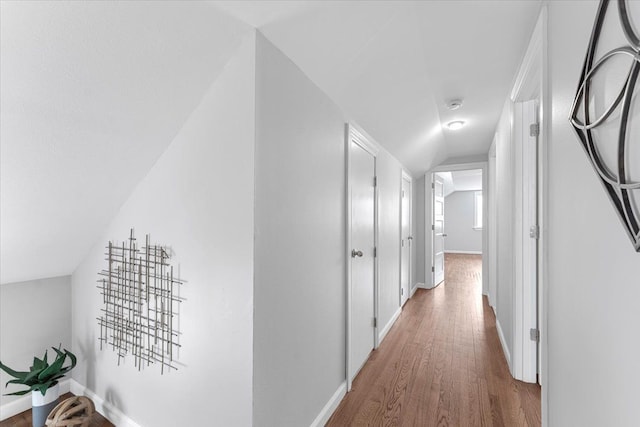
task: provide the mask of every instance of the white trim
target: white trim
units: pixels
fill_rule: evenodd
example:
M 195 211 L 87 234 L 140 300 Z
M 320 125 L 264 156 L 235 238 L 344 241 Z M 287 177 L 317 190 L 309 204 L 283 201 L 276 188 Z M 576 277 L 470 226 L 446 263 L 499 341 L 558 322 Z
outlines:
M 423 214 L 424 232 L 423 231 L 424 253 L 424 278 L 425 282 L 421 285 L 426 289 L 430 288 L 425 284 L 434 282 L 432 267 L 433 258 L 428 256 L 427 255 L 427 246 L 428 242 L 433 243 L 431 239 L 431 225 L 433 222 L 433 210 L 431 207 L 432 201 L 426 196 L 431 195 L 431 187 L 433 183 L 433 174 L 428 172 L 424 174 L 423 208 L 424 216 Z M 433 248 L 431 248 L 430 252 L 433 252 Z
M 542 49 L 543 35 L 542 29 L 543 23 L 541 18 L 543 13 L 541 12 L 531 36 L 527 49 L 520 65 L 518 73 L 514 82 L 510 96 L 511 101 L 523 100 L 522 97 L 530 97 L 531 93 L 531 83 L 537 83 L 532 78 L 532 72 L 534 77 L 541 79 L 539 59 L 539 55 Z
M 32 408 L 32 394 L 26 394 L 17 399 L 0 406 L 0 421 L 7 419 L 28 410 Z M 60 395 L 70 392 L 70 379 L 65 379 L 59 382 L 59 387 Z
M 409 193 L 407 197 L 409 198 L 409 233 L 411 237 L 413 233 L 413 181 L 411 176 L 402 168 L 402 176 L 400 182 L 400 222 L 400 240 L 399 245 L 400 261 L 399 284 L 399 304 L 401 308 L 403 306 L 402 283 L 402 242 L 403 238 L 402 233 L 402 222 L 404 213 L 403 210 L 403 199 L 402 194 L 404 181 L 406 180 L 409 184 Z M 407 239 L 408 251 L 408 274 L 409 294 L 406 299 L 405 303 L 412 297 L 413 293 L 411 289 L 411 285 L 413 277 L 412 272 L 413 236 L 411 239 Z
M 550 111 L 545 103 L 547 95 L 546 58 L 546 7 L 542 7 L 525 54 L 521 62 L 510 96 L 510 101 L 515 103 L 512 113 L 512 123 L 522 101 L 537 100 L 538 122 L 541 130 L 538 137 L 538 153 L 524 153 L 516 143 L 516 185 L 526 189 L 531 183 L 523 181 L 533 174 L 526 173 L 529 163 L 522 161 L 538 154 L 538 166 L 533 175 L 537 175 L 537 180 L 534 184 L 537 195 L 533 194 L 533 199 L 539 204 L 532 213 L 527 211 L 529 198 L 516 200 L 515 221 L 516 232 L 515 239 L 515 259 L 516 275 L 514 283 L 513 318 L 513 368 L 511 372 L 516 379 L 528 382 L 536 382 L 538 367 L 540 371 L 540 377 L 544 383 L 546 362 L 538 359 L 545 359 L 546 345 L 545 267 L 544 263 L 545 249 L 544 229 L 546 212 L 546 137 L 545 110 Z M 529 216 L 537 217 L 537 224 L 540 228 L 540 239 L 532 243 L 526 234 L 530 225 Z M 537 346 L 529 340 L 529 331 L 536 321 L 542 339 Z M 543 425 L 548 425 L 546 409 L 548 403 L 546 393 L 543 387 L 542 408 Z M 537 266 L 532 265 L 530 253 L 537 261 Z M 527 129 L 523 129 L 523 140 L 528 136 Z M 531 283 L 528 277 L 535 277 L 535 282 Z
M 320 427 L 324 426 L 345 396 L 347 391 L 347 386 L 346 381 L 340 385 L 336 391 L 322 409 L 316 418 L 311 424 L 310 427 Z
M 507 345 L 505 339 L 502 329 L 499 322 L 498 318 L 496 316 L 496 327 L 499 338 L 503 352 L 509 368 L 510 373 L 511 371 L 511 356 Z
M 477 251 L 459 250 L 447 250 L 443 251 L 446 253 L 457 254 L 463 254 L 478 255 L 482 255 L 483 252 L 481 251 Z
M 403 310 L 399 307 L 389 321 L 385 326 L 379 333 L 378 342 L 381 343 L 386 336 L 393 325 L 399 317 L 402 311 Z
M 429 173 L 445 172 L 466 170 L 479 169 L 483 169 L 487 162 L 483 161 L 481 162 L 477 162 L 454 164 L 446 164 L 440 165 L 431 169 Z
M 351 182 L 350 178 L 351 166 L 351 140 L 374 157 L 374 175 L 377 181 L 377 157 L 380 147 L 376 142 L 367 137 L 365 133 L 357 128 L 351 123 L 345 123 L 345 199 L 346 221 L 345 250 L 346 268 L 346 292 L 347 296 L 346 315 L 345 375 L 346 379 L 346 392 L 350 391 L 353 379 L 361 368 L 360 366 L 354 373 L 350 371 L 351 357 L 351 293 L 352 289 L 351 276 L 351 191 Z M 376 185 L 374 196 L 374 247 L 379 248 L 379 185 Z M 377 255 L 374 259 L 374 318 L 379 318 L 378 306 L 379 284 L 379 258 Z M 379 347 L 378 330 L 377 324 L 373 329 L 374 349 Z
M 376 158 L 380 150 L 380 146 L 371 139 L 370 137 L 366 136 L 364 132 L 351 123 L 346 123 L 347 131 L 347 137 L 354 139 L 352 140 Z
M 344 255 L 346 260 L 345 276 L 346 284 L 345 288 L 346 298 L 345 339 L 345 365 L 346 391 L 348 392 L 351 388 L 350 363 L 351 355 L 351 263 L 350 259 L 351 243 L 351 224 L 352 218 L 350 204 L 351 187 L 349 181 L 351 165 L 350 144 L 350 128 L 349 124 L 345 124 L 345 208 L 346 222 L 345 245 L 345 251 Z
M 142 427 L 135 422 L 114 405 L 100 397 L 93 391 L 82 385 L 71 378 L 71 392 L 75 395 L 89 397 L 94 403 L 96 411 L 98 412 L 116 426 L 119 427 Z
M 548 354 L 547 326 L 548 318 L 547 301 L 548 289 L 547 260 L 548 256 L 547 239 L 548 199 L 548 127 L 546 117 L 551 111 L 548 80 L 548 60 L 547 5 L 543 4 L 539 19 L 541 23 L 540 31 L 542 40 L 541 55 L 541 80 L 539 112 L 540 132 L 538 144 L 539 148 L 539 182 L 538 186 L 539 196 L 538 200 L 540 236 L 538 243 L 539 256 L 538 261 L 538 320 L 540 333 L 539 350 L 539 382 L 541 386 L 541 409 L 542 427 L 549 426 L 548 411 L 548 370 L 547 366 Z

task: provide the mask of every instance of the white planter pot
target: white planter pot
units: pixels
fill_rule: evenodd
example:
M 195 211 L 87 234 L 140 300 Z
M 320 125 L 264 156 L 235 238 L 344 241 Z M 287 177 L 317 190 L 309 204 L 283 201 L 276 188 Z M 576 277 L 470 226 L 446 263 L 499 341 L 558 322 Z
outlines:
M 32 427 L 43 427 L 45 424 L 46 418 L 51 410 L 57 405 L 59 397 L 59 383 L 47 389 L 44 395 L 39 391 L 32 391 Z

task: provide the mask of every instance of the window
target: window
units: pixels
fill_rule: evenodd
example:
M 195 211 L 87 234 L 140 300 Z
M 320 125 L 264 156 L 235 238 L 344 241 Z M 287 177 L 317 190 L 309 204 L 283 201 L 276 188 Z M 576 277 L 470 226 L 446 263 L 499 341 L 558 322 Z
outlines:
M 483 214 L 482 216 L 483 210 L 482 202 L 483 200 L 482 191 L 476 191 L 474 194 L 475 206 L 474 225 L 474 229 L 482 229 L 483 225 Z

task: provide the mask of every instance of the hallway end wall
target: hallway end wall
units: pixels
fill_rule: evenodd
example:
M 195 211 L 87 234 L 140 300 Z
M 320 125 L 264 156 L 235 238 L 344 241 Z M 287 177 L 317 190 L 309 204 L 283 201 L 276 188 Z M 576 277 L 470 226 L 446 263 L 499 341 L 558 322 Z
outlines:
M 447 237 L 445 240 L 445 252 L 462 253 L 482 254 L 483 248 L 483 232 L 481 228 L 475 228 L 475 195 L 476 191 L 455 191 L 445 197 L 445 217 L 446 215 L 445 230 Z

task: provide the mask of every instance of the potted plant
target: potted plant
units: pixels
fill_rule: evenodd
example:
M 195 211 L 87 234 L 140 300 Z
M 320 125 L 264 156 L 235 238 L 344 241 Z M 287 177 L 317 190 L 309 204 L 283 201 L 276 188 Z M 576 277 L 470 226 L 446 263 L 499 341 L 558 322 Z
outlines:
M 52 347 L 57 355 L 55 360 L 50 364 L 48 362 L 48 357 L 46 349 L 43 359 L 35 357 L 29 371 L 16 371 L 8 367 L 0 362 L 0 369 L 15 378 L 7 382 L 6 387 L 10 384 L 20 384 L 28 387 L 28 389 L 6 394 L 9 395 L 24 395 L 32 391 L 32 413 L 33 427 L 41 427 L 45 425 L 46 418 L 51 410 L 58 404 L 59 390 L 58 380 L 62 378 L 68 372 L 76 366 L 77 359 L 75 355 L 66 349 L 62 351 L 58 348 Z M 70 359 L 70 365 L 64 367 L 67 357 Z

